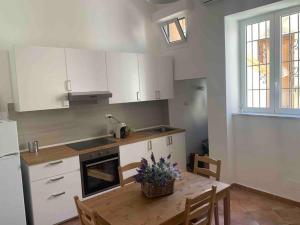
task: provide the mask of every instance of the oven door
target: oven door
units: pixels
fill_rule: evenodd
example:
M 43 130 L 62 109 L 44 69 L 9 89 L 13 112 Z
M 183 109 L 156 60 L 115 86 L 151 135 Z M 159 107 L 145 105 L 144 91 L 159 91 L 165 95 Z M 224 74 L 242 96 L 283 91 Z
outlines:
M 105 156 L 98 158 L 82 162 L 82 169 L 83 191 L 83 196 L 85 197 L 107 190 L 119 185 L 120 181 L 119 180 L 118 168 L 119 164 L 119 154 L 112 154 L 114 155 Z

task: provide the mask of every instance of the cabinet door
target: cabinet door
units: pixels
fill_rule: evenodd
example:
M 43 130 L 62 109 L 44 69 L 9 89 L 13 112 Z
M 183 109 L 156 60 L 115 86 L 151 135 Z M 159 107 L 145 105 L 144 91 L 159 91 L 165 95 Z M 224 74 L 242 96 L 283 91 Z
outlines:
M 173 61 L 171 57 L 163 56 L 164 57 L 159 57 L 159 59 L 157 63 L 157 75 L 158 83 L 159 95 L 159 99 L 172 99 L 174 96 L 174 86 L 173 67 Z
M 81 197 L 82 192 L 81 187 L 81 179 L 80 170 L 69 173 L 63 174 L 57 176 L 48 178 L 36 181 L 31 183 L 32 205 L 34 225 L 53 225 L 72 218 L 77 215 L 77 211 L 74 202 L 74 196 L 77 196 Z
M 140 88 L 140 97 L 142 101 L 147 101 L 156 100 L 158 97 L 158 92 L 159 88 L 158 86 L 157 71 L 157 61 L 158 61 L 157 57 L 149 55 L 141 54 L 139 54 L 138 57 L 139 68 Z
M 26 47 L 24 48 L 16 48 L 14 54 L 14 61 L 15 67 L 13 70 L 13 76 L 14 94 L 17 111 L 28 111 L 52 109 L 66 108 L 70 107 L 67 100 L 67 92 L 65 83 L 67 79 L 65 57 L 64 49 L 60 48 L 36 47 Z
M 136 54 L 126 53 L 119 53 L 107 52 L 107 65 L 108 87 L 112 94 L 112 98 L 108 99 L 111 104 L 117 103 L 121 103 L 134 102 L 138 101 L 139 89 L 138 63 L 137 56 Z
M 182 170 L 186 170 L 186 163 L 187 165 L 186 156 L 186 147 L 185 136 L 185 132 L 181 133 L 180 133 L 169 136 L 170 138 L 170 147 L 171 159 L 172 163 L 178 162 L 178 167 Z
M 168 143 L 168 137 L 165 136 L 165 137 L 156 138 L 151 140 L 152 146 L 151 144 L 153 154 L 154 154 L 156 161 L 157 161 L 162 157 L 166 158 L 169 155 L 170 151 Z M 151 155 L 151 150 L 150 153 Z
M 136 162 L 140 162 L 142 158 L 147 158 L 148 160 L 148 155 L 147 151 L 148 141 L 142 141 L 136 143 L 120 146 L 119 153 L 120 151 L 120 166 L 124 166 L 131 163 Z M 136 174 L 136 170 L 130 170 L 132 171 L 128 171 L 123 174 L 124 178 L 126 178 L 135 174 Z
M 79 49 L 66 49 L 67 76 L 71 83 L 71 90 L 69 91 L 76 92 L 83 92 L 104 91 L 108 90 L 107 84 L 106 67 L 105 51 L 95 51 Z

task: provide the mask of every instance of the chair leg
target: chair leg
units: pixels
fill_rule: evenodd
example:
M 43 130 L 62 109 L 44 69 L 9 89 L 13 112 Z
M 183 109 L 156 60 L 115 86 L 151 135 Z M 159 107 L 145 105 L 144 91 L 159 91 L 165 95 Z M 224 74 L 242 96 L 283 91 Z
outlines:
M 218 207 L 218 203 L 215 203 L 214 207 L 214 211 L 215 225 L 219 225 L 219 220 Z

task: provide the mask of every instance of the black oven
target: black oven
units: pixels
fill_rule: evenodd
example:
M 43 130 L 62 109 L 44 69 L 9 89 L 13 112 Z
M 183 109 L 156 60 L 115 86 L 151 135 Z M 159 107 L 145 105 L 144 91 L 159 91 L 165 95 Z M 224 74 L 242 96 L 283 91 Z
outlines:
M 110 189 L 119 185 L 120 183 L 118 171 L 119 161 L 119 147 L 111 148 L 105 150 L 101 150 L 94 152 L 80 155 L 81 172 L 83 197 L 87 197 L 104 191 Z

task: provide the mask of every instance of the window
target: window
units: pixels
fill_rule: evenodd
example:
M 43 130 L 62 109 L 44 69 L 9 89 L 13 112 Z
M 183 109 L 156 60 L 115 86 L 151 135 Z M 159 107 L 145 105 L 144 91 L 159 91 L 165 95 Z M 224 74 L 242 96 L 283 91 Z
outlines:
M 168 44 L 171 45 L 178 44 L 183 42 L 186 40 L 187 34 L 186 18 L 184 17 L 180 18 L 176 18 L 163 23 L 162 25 L 161 23 L 161 28 L 164 35 Z
M 285 10 L 266 15 L 241 22 L 241 72 L 242 76 L 241 81 L 241 104 L 243 112 L 258 112 L 279 113 L 300 114 L 300 91 L 299 70 L 300 54 L 299 56 L 300 12 L 300 8 Z

